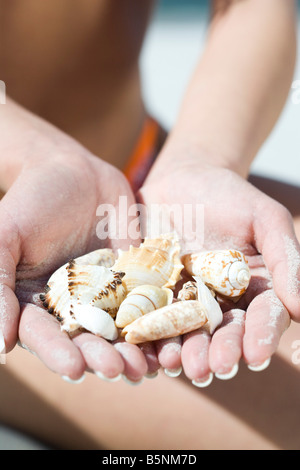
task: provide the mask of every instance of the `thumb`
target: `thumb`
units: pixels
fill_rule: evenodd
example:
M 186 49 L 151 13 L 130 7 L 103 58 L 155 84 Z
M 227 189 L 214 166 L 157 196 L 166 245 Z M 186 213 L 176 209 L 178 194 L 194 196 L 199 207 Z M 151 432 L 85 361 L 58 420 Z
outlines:
M 292 319 L 298 322 L 300 321 L 300 246 L 295 233 L 294 229 L 292 216 L 286 208 L 276 202 L 272 201 L 273 207 L 270 206 L 268 211 L 264 210 L 264 215 L 260 217 L 260 221 L 257 225 L 255 232 L 257 240 L 257 247 L 262 255 L 267 268 L 272 276 L 274 291 L 288 311 Z
M 16 272 L 16 266 L 18 262 L 20 250 L 20 242 L 18 229 L 16 225 L 11 221 L 9 216 L 5 212 L 2 205 L 0 207 L 0 349 L 0 353 L 7 353 L 15 346 L 18 336 L 18 328 L 20 309 L 18 300 L 14 292 L 15 288 Z

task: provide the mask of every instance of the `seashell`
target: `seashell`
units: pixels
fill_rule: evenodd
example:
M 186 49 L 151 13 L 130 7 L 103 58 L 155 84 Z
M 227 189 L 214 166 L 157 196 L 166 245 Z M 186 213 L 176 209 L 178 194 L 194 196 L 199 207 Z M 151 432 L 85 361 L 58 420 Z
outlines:
M 153 285 L 142 285 L 133 289 L 127 296 L 120 306 L 115 321 L 117 327 L 123 328 L 128 324 L 132 322 L 139 317 L 159 308 L 172 303 L 173 297 L 173 293 L 171 289 L 158 287 Z
M 180 278 L 180 274 L 183 266 L 180 260 L 180 246 L 178 242 L 174 237 L 163 237 L 155 239 L 146 239 L 138 248 L 131 246 L 128 251 L 123 251 L 119 250 L 119 256 L 111 270 L 126 272 L 123 281 L 125 284 L 128 292 L 141 285 L 154 285 L 160 287 L 172 288 Z
M 194 276 L 200 276 L 207 285 L 216 292 L 227 297 L 234 297 L 242 295 L 248 287 L 251 276 L 246 258 L 241 252 L 234 250 L 216 250 L 214 251 L 202 252 L 183 256 L 182 260 L 187 271 Z
M 130 343 L 137 344 L 139 343 L 173 337 L 190 332 L 203 326 L 208 321 L 206 308 L 199 301 L 191 300 L 183 302 L 176 302 L 153 311 L 143 316 L 138 318 L 123 329 L 121 335 L 125 336 L 125 340 Z
M 137 344 L 143 342 L 173 337 L 187 333 L 203 327 L 206 328 L 211 335 L 222 322 L 223 314 L 219 304 L 201 278 L 196 277 L 197 294 L 198 300 L 187 300 L 162 307 L 136 319 L 122 330 L 122 334 L 127 342 Z
M 198 292 L 197 283 L 193 281 L 189 281 L 184 284 L 183 283 L 182 289 L 178 292 L 177 299 L 180 300 L 184 301 L 189 300 L 197 300 L 198 298 Z
M 114 253 L 111 249 L 105 249 L 101 249 L 95 250 L 91 252 L 76 258 L 73 260 L 79 265 L 93 265 L 104 266 L 110 268 L 114 263 L 116 259 L 116 255 Z M 60 282 L 60 278 L 65 278 L 65 271 L 68 266 L 69 262 L 63 265 L 54 272 L 51 276 L 48 282 L 48 285 L 55 282 Z
M 106 248 L 102 248 L 104 249 L 98 249 L 86 254 L 81 256 L 77 258 L 75 258 L 75 262 L 78 264 L 83 265 L 93 265 L 104 266 L 108 268 L 112 267 L 116 259 L 116 255 L 114 254 L 113 250 Z
M 196 281 L 189 281 L 184 284 L 183 285 L 181 291 L 180 289 L 177 296 L 177 300 L 185 301 L 186 300 L 198 300 L 198 292 L 199 288 Z M 209 289 L 209 290 L 211 294 L 215 299 L 216 296 L 216 292 L 211 289 Z M 196 277 L 193 278 L 196 279 Z
M 89 304 L 102 309 L 115 316 L 119 307 L 126 295 L 126 291 L 125 287 L 122 283 L 122 278 L 125 273 L 115 272 L 103 266 L 90 265 L 80 266 L 71 262 L 68 267 L 68 289 L 72 298 L 75 298 L 79 304 Z
M 206 327 L 208 327 L 209 333 L 212 334 L 218 326 L 222 323 L 223 317 L 223 313 L 219 304 L 215 297 L 214 293 L 211 289 L 206 286 L 201 277 L 195 277 L 194 278 L 196 282 L 197 288 L 197 298 L 205 307 L 207 311 L 208 323 L 207 321 Z
M 83 325 L 89 324 L 89 319 L 93 318 L 97 332 L 97 323 L 95 319 L 98 312 L 101 329 L 104 323 L 104 319 L 108 316 L 115 316 L 120 305 L 126 296 L 126 289 L 122 282 L 123 273 L 113 271 L 105 266 L 91 265 L 79 265 L 74 261 L 70 261 L 66 266 L 61 268 L 51 276 L 45 289 L 45 293 L 40 295 L 44 307 L 48 309 L 49 313 L 54 314 L 61 323 L 61 328 L 69 332 L 73 332 L 80 327 L 87 328 Z M 82 320 L 82 312 L 87 311 L 87 315 L 86 322 Z M 93 315 L 91 308 L 94 308 Z M 77 306 L 81 306 L 78 310 Z M 81 307 L 85 307 L 84 311 Z
M 79 328 L 83 328 L 88 331 L 96 335 L 98 335 L 108 340 L 113 341 L 118 338 L 118 331 L 116 327 L 115 323 L 112 317 L 105 311 L 99 308 L 93 306 L 89 304 L 87 305 L 80 305 L 78 304 L 74 306 L 73 311 L 74 318 Z M 62 329 L 67 329 L 64 325 Z

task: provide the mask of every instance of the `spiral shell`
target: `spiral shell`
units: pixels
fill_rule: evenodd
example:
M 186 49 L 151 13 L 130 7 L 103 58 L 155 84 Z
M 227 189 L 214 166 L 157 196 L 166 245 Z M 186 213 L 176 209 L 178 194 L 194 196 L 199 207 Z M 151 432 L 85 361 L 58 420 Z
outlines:
M 214 250 L 216 251 L 202 252 L 193 254 L 189 254 L 182 257 L 183 264 L 188 272 L 194 276 L 200 276 L 207 285 L 216 292 L 227 297 L 234 297 L 242 295 L 248 287 L 251 276 L 246 258 L 241 252 L 234 250 Z
M 163 288 L 152 285 L 142 285 L 133 289 L 127 296 L 120 306 L 115 321 L 117 327 L 123 328 L 128 324 L 132 322 L 139 317 L 159 308 L 172 303 L 173 297 L 173 292 L 168 288 Z
M 183 285 L 180 291 L 178 292 L 177 299 L 186 301 L 187 300 L 197 300 L 198 298 L 198 292 L 197 283 L 193 281 L 189 281 L 184 284 Z
M 128 251 L 123 251 L 119 250 L 119 256 L 111 270 L 126 272 L 123 281 L 126 286 L 128 292 L 141 285 L 154 285 L 160 287 L 172 288 L 180 278 L 180 274 L 183 266 L 180 260 L 180 246 L 178 242 L 174 237 L 163 237 L 156 239 L 146 239 L 138 248 L 131 246 Z

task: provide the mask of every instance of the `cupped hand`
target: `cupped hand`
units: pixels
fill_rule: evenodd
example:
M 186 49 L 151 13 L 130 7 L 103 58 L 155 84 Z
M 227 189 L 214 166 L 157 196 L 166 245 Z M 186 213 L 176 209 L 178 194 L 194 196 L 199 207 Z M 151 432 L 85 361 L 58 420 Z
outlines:
M 118 341 L 114 344 L 88 333 L 82 333 L 71 340 L 67 333 L 61 331 L 58 321 L 44 309 L 38 295 L 43 291 L 48 278 L 55 270 L 70 259 L 102 247 L 126 249 L 130 243 L 139 243 L 137 232 L 134 241 L 128 234 L 128 212 L 119 209 L 121 198 L 125 198 L 128 209 L 134 207 L 135 200 L 128 184 L 121 172 L 87 151 L 74 141 L 52 127 L 43 124 L 38 131 L 34 130 L 30 156 L 25 158 L 21 170 L 0 203 L 0 257 L 1 295 L 0 328 L 5 344 L 5 352 L 9 352 L 17 342 L 38 356 L 48 368 L 63 376 L 76 380 L 82 376 L 85 370 L 93 370 L 102 378 L 113 379 L 122 375 L 135 382 L 141 379 L 148 370 L 147 353 L 143 353 L 141 348 Z M 106 224 L 97 215 L 106 213 L 98 208 L 108 209 Z
M 254 370 L 261 370 L 268 364 L 272 355 L 276 350 L 281 336 L 290 323 L 290 318 L 300 321 L 300 247 L 294 231 L 292 218 L 287 209 L 257 189 L 237 174 L 227 169 L 213 167 L 204 169 L 197 165 L 183 166 L 178 171 L 170 169 L 167 175 L 151 175 L 139 194 L 139 200 L 149 208 L 153 204 L 160 204 L 173 210 L 172 227 L 181 237 L 183 252 L 233 248 L 242 251 L 247 257 L 251 271 L 251 282 L 245 294 L 236 302 L 229 301 L 222 302 L 223 322 L 212 336 L 202 329 L 171 340 L 163 340 L 157 343 L 158 355 L 161 365 L 169 370 L 178 370 L 182 366 L 187 377 L 200 387 L 209 384 L 214 373 L 219 379 L 227 379 L 235 376 L 241 357 Z M 184 206 L 190 210 L 189 214 L 193 214 L 193 224 L 189 223 L 187 228 L 174 213 L 177 208 L 183 215 Z M 197 213 L 201 215 L 200 221 L 196 221 Z M 188 227 L 197 227 L 197 233 Z M 196 204 L 203 208 L 197 212 Z

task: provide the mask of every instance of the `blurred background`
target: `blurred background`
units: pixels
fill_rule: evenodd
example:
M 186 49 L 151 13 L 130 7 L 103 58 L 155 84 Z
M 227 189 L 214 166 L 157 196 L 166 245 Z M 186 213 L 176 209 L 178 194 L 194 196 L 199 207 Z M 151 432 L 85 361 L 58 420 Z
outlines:
M 203 48 L 208 24 L 209 12 L 209 0 L 160 0 L 157 7 L 151 24 L 146 37 L 140 60 L 144 97 L 149 111 L 169 130 L 172 125 L 178 112 L 184 91 Z M 293 102 L 292 98 L 294 91 L 292 87 L 284 110 L 279 121 L 257 156 L 252 168 L 253 173 L 264 176 L 268 176 L 286 182 L 300 186 L 300 105 Z M 0 426 L 0 450 L 20 449 L 29 450 L 46 449 L 44 445 L 5 427 Z M 300 80 L 300 49 L 297 64 L 293 80 Z M 300 41 L 300 0 L 298 0 L 298 37 Z
M 183 95 L 189 79 L 203 48 L 208 24 L 210 0 L 160 0 L 144 44 L 141 57 L 141 68 L 143 80 L 144 97 L 148 107 L 152 114 L 169 129 L 175 120 Z M 293 103 L 292 97 L 295 92 L 292 88 L 284 110 L 279 121 L 257 156 L 252 167 L 252 172 L 264 176 L 268 176 L 300 186 L 300 104 Z M 299 47 L 297 64 L 293 80 L 300 80 L 300 49 Z M 300 40 L 300 1 L 298 0 L 298 37 Z

